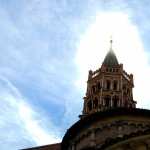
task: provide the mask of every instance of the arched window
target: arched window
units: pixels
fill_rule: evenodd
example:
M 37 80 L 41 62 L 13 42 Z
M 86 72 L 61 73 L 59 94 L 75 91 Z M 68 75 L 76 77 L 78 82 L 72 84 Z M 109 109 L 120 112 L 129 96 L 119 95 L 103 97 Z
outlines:
M 127 95 L 131 94 L 130 93 L 130 91 L 127 87 Z
M 106 89 L 109 90 L 110 90 L 111 84 L 110 80 L 106 80 Z
M 111 102 L 110 104 L 111 100 L 111 97 L 110 96 L 106 96 L 105 99 L 105 105 L 106 107 L 110 107 L 111 105 L 110 106 Z
M 113 83 L 113 89 L 116 90 L 117 90 L 118 86 L 118 82 L 115 80 Z
M 123 88 L 123 90 L 126 90 L 126 85 L 124 83 Z
M 92 109 L 92 101 L 90 100 L 87 105 L 88 106 L 88 110 L 91 111 Z
M 128 107 L 128 101 L 126 100 L 124 104 L 124 107 Z
M 93 107 L 96 108 L 98 107 L 98 99 L 96 97 L 93 102 Z
M 119 97 L 118 96 L 114 96 L 113 99 L 113 107 L 118 107 Z
M 99 90 L 101 89 L 101 85 L 99 81 L 97 85 L 97 86 Z
M 96 90 L 95 91 L 95 86 L 92 86 L 92 90 L 94 94 Z

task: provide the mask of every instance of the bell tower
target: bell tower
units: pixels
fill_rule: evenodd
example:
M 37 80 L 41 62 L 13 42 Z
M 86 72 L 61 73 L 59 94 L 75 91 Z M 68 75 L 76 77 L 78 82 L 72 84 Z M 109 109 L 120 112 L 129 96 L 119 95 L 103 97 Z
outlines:
M 128 74 L 127 72 L 123 70 L 123 64 L 119 64 L 116 56 L 112 48 L 112 40 L 110 40 L 110 49 L 105 57 L 105 58 L 100 68 L 95 71 L 90 70 L 88 76 L 87 86 L 87 90 L 84 99 L 83 97 L 84 101 L 83 111 L 81 117 L 82 117 L 95 112 L 103 111 L 111 109 L 114 109 L 119 107 L 134 108 L 136 107 L 136 101 L 133 100 L 133 96 L 132 91 L 133 87 L 134 87 L 133 76 L 132 74 Z

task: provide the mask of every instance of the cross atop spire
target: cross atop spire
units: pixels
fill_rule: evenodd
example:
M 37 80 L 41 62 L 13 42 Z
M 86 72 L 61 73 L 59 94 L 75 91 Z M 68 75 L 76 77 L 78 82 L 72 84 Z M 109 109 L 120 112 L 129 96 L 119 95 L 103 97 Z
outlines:
M 112 48 L 112 44 L 113 42 L 112 37 L 111 35 L 110 42 L 110 48 L 104 59 L 103 64 L 104 65 L 108 67 L 109 66 L 110 67 L 114 66 L 118 66 L 119 64 L 116 56 Z
M 112 35 L 110 38 L 110 50 L 112 50 L 112 42 L 113 44 Z

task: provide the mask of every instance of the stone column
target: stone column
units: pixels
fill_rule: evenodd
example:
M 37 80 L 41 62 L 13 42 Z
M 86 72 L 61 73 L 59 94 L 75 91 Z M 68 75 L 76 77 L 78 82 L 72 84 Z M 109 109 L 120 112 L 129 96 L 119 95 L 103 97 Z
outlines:
M 147 150 L 150 150 L 150 140 L 146 140 L 145 142 L 147 147 Z
M 122 79 L 122 75 L 121 77 L 121 88 L 120 86 L 121 92 L 121 102 L 120 106 L 123 107 L 124 103 L 123 105 L 123 85 L 122 81 L 123 83 Z
M 88 110 L 87 105 L 87 101 L 86 99 L 85 106 L 85 111 L 87 114 Z
M 118 101 L 118 105 L 120 108 L 121 104 L 120 99 L 120 95 L 117 97 L 119 97 Z
M 75 150 L 75 143 L 72 143 L 72 145 L 71 150 Z
M 93 112 L 94 105 L 93 100 L 91 100 L 92 106 L 92 110 Z
M 95 145 L 95 132 L 93 130 L 91 133 L 91 142 L 90 143 L 91 147 L 94 147 Z
M 100 99 L 102 108 L 100 109 L 102 109 L 104 104 L 102 94 L 104 86 L 104 74 L 101 81 L 101 86 Z
M 110 90 L 113 90 L 113 80 L 110 80 Z
M 113 101 L 112 100 L 113 96 L 111 94 L 111 107 L 113 107 Z

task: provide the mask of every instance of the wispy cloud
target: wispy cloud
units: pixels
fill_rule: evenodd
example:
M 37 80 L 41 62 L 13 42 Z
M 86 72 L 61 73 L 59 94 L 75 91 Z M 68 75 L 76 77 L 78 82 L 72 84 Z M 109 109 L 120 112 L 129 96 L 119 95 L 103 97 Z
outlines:
M 1 108 L 1 117 L 0 128 L 1 134 L 0 138 L 4 138 L 4 134 L 6 136 L 5 141 L 1 139 L 1 149 L 17 149 L 25 147 L 33 146 L 34 144 L 39 145 L 51 143 L 60 141 L 59 136 L 59 128 L 56 128 L 50 120 L 50 118 L 48 119 L 47 120 L 45 116 L 41 117 L 42 112 L 38 112 L 38 113 L 31 108 L 31 106 L 26 103 L 25 97 L 23 97 L 19 91 L 11 82 L 6 79 L 2 77 L 0 79 L 0 88 Z M 10 142 L 17 147 L 14 147 L 10 145 L 5 144 Z M 48 127 L 47 129 L 45 124 L 48 124 L 50 129 L 49 131 Z M 8 131 L 8 135 L 7 136 L 6 134 Z
M 34 3 L 20 3 L 15 6 L 10 3 L 7 4 L 3 3 L 0 13 L 1 18 L 3 18 L 0 28 L 1 33 L 0 40 L 1 38 L 0 53 L 0 85 L 1 93 L 0 91 L 1 105 L 2 107 L 0 115 L 1 120 L 0 127 L 1 134 L 0 139 L 1 144 L 0 149 L 18 149 L 56 142 L 60 141 L 60 138 L 64 132 L 66 125 L 66 121 L 62 118 L 67 118 L 66 115 L 68 104 L 71 100 L 66 93 L 70 93 L 70 97 L 72 96 L 70 91 L 72 84 L 70 70 L 73 74 L 70 58 L 71 51 L 66 52 L 66 47 L 62 46 L 66 43 L 66 39 L 62 41 L 62 35 L 60 37 L 56 27 L 51 24 L 54 23 L 53 18 L 57 13 L 48 8 L 53 7 L 51 2 L 48 7 L 46 3 L 38 4 L 39 2 L 31 1 Z M 61 21 L 59 22 L 55 17 L 55 23 L 61 25 Z M 60 34 L 64 34 L 66 29 L 64 27 Z M 12 7 L 20 7 L 17 10 Z M 73 119 L 68 117 L 69 122 Z M 40 15 L 42 11 L 44 15 Z M 43 16 L 43 18 L 39 18 L 39 16 Z M 6 135 L 8 131 L 10 135 Z M 49 18 L 47 18 L 49 13 Z

